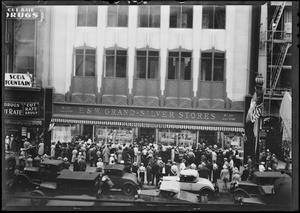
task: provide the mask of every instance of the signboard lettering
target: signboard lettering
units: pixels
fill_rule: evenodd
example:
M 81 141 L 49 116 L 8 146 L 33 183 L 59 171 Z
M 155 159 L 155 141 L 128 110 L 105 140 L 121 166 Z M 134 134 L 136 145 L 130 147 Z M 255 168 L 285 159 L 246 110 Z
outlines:
M 6 18 L 9 19 L 34 19 L 32 20 L 38 19 L 42 19 L 42 8 L 28 7 L 7 7 L 6 14 Z
M 32 87 L 32 75 L 30 74 L 12 73 L 5 73 L 5 86 L 10 87 Z
M 15 102 L 5 101 L 4 104 L 4 115 L 13 116 L 38 116 L 39 114 L 39 102 Z

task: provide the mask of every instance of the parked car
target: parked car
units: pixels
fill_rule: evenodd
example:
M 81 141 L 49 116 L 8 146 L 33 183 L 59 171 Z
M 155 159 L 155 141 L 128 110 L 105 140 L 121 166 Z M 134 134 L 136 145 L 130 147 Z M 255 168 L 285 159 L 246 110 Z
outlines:
M 108 176 L 112 182 L 113 184 L 113 188 L 120 189 L 121 189 L 124 194 L 127 195 L 132 195 L 136 194 L 138 190 L 142 188 L 142 185 L 135 174 L 125 172 L 125 165 L 121 164 L 112 164 L 110 165 L 106 165 L 104 169 L 104 174 Z
M 291 205 L 292 203 L 292 178 L 288 175 L 287 174 L 282 177 L 277 179 L 276 179 L 273 185 L 261 185 L 258 187 L 260 194 L 255 196 L 245 197 L 238 197 L 235 201 L 235 203 L 240 204 L 272 205 Z
M 236 182 L 231 185 L 230 191 L 233 195 L 236 201 L 237 200 L 243 198 L 249 198 L 257 196 L 260 196 L 261 194 L 265 194 L 265 191 L 268 195 L 273 186 L 274 182 L 278 179 L 284 177 L 284 174 L 280 172 L 270 171 L 264 172 L 260 172 L 258 171 L 253 173 L 253 179 L 251 180 Z
M 24 169 L 24 171 L 19 174 L 17 174 L 13 180 L 8 186 L 8 190 L 9 192 L 13 192 L 18 189 L 23 190 L 33 190 L 43 182 L 52 181 L 53 183 L 56 179 L 56 178 L 64 168 L 63 163 L 65 163 L 61 160 L 44 160 L 46 161 L 41 161 L 39 167 L 28 167 Z
M 56 177 L 56 182 L 42 182 L 35 190 L 30 193 L 30 196 L 37 197 L 54 197 L 61 196 L 59 197 L 73 196 L 77 196 L 86 195 L 91 196 L 95 198 L 99 198 L 100 181 L 101 177 L 99 172 L 95 172 L 73 171 L 66 169 L 62 170 L 60 175 Z M 34 206 L 44 206 L 49 201 L 45 199 L 32 198 L 30 203 Z
M 178 203 L 199 203 L 199 198 L 196 194 L 181 190 L 180 188 L 180 184 L 179 182 L 167 181 L 163 181 L 158 189 L 142 190 L 138 190 L 138 194 L 135 199 L 135 201 L 148 202 L 155 202 L 170 203 L 174 203 L 175 206 Z M 147 205 L 156 205 L 158 204 L 153 204 L 147 203 Z M 143 203 L 139 204 L 143 206 Z
M 199 196 L 207 195 L 208 200 L 212 199 L 213 198 L 215 193 L 215 189 L 212 183 L 208 179 L 199 177 L 197 170 L 190 169 L 186 169 L 181 171 L 179 177 L 177 176 L 163 176 L 162 181 L 161 179 L 161 184 L 165 181 L 171 181 L 172 184 L 177 184 L 175 183 L 179 182 L 180 188 L 182 190 L 191 192 L 199 194 Z

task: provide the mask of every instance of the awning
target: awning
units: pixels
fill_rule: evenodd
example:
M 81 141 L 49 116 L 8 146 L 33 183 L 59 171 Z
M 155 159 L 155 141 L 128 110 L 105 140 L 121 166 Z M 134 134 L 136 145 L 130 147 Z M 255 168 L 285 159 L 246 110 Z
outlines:
M 36 126 L 36 125 L 38 126 L 42 125 L 42 121 L 40 120 L 19 120 L 9 119 L 5 119 L 4 122 L 6 124 L 20 125 L 29 126 L 33 125 Z
M 179 129 L 200 130 L 217 131 L 238 132 L 244 132 L 244 128 L 240 127 L 223 126 L 198 125 L 173 124 L 158 123 L 144 122 L 138 122 L 118 121 L 114 121 L 96 120 L 78 119 L 56 118 L 52 118 L 51 121 L 53 123 L 75 124 L 81 124 L 96 125 L 115 126 L 130 127 L 134 127 L 155 128 L 162 128 Z

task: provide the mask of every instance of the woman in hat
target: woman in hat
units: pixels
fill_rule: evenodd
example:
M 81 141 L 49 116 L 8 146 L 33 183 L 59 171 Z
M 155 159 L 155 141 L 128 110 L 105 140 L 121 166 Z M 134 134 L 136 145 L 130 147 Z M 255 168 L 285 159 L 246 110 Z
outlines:
M 223 190 L 228 190 L 228 188 L 227 184 L 229 180 L 229 172 L 226 165 L 223 165 L 223 169 L 221 171 L 220 176 L 223 181 Z

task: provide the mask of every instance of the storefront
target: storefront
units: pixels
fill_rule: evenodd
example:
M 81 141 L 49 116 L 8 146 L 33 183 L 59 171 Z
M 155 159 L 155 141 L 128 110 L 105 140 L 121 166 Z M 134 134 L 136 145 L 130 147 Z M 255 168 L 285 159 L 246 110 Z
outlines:
M 231 145 L 233 136 L 241 136 L 244 131 L 243 124 L 243 111 L 208 110 L 188 109 L 162 108 L 144 108 L 129 106 L 87 105 L 59 103 L 53 103 L 53 114 L 51 122 L 53 124 L 51 141 L 55 141 L 66 142 L 71 141 L 74 136 L 79 135 L 84 135 L 92 140 L 96 142 L 107 143 L 130 144 L 142 141 L 143 144 L 151 143 L 155 142 L 167 146 L 175 146 L 192 147 L 197 145 L 197 143 L 219 144 L 219 147 L 226 145 Z M 241 146 L 241 143 L 235 145 Z M 207 135 L 211 135 L 210 139 Z
M 18 146 L 22 146 L 22 141 L 26 138 L 33 144 L 37 143 L 42 137 L 44 132 L 44 91 L 41 89 L 28 89 L 5 88 L 5 92 L 3 104 L 3 113 L 4 117 L 3 121 L 4 129 L 4 133 L 3 138 L 8 135 L 9 136 L 13 135 L 18 142 Z

